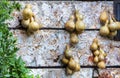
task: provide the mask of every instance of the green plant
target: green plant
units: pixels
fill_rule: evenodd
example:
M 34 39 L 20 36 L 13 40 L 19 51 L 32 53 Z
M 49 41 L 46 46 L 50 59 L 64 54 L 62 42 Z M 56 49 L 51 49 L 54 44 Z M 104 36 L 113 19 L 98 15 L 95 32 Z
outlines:
M 7 20 L 11 18 L 11 16 L 10 15 L 13 10 L 16 9 L 20 10 L 20 4 L 15 2 L 11 3 L 9 1 L 4 0 L 0 1 L 0 78 L 34 78 L 34 76 L 30 74 L 29 68 L 28 70 L 25 66 L 25 64 L 21 58 L 22 57 L 17 58 L 16 53 L 18 50 L 18 48 L 16 46 L 16 40 L 13 36 L 13 34 L 9 31 L 8 26 L 5 22 Z

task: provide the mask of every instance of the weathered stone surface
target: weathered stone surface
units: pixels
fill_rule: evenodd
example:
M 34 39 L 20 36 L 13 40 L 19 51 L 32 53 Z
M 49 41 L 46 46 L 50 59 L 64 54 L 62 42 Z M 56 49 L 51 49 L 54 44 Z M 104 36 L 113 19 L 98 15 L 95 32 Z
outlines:
M 95 70 L 93 75 L 93 69 L 89 68 L 81 68 L 81 70 L 80 71 L 75 73 L 71 76 L 67 76 L 65 73 L 65 69 L 32 69 L 32 71 L 31 72 L 35 75 L 39 74 L 40 76 L 41 74 L 41 78 L 91 78 L 95 77 L 102 78 L 120 78 L 120 68 L 113 68 L 105 69 L 101 70 L 101 69 L 98 70 L 100 75 L 99 77 L 98 74 Z
M 12 31 L 14 35 L 18 40 L 17 43 L 19 45 L 17 45 L 20 49 L 18 53 L 18 56 L 22 56 L 22 57 L 26 62 L 27 65 L 31 65 L 32 60 L 35 63 L 34 65 L 41 66 L 52 66 L 61 65 L 60 62 L 60 58 L 62 57 L 66 44 L 69 44 L 69 33 L 63 30 L 41 30 L 32 35 L 28 36 L 26 32 L 27 31 L 19 30 L 16 30 Z M 107 59 L 107 65 L 119 65 L 120 63 L 120 51 L 119 46 L 120 48 L 120 42 L 114 41 L 107 38 L 106 38 L 99 36 L 99 35 L 98 31 L 86 31 L 80 35 L 79 36 L 79 42 L 78 44 L 71 47 L 72 53 L 76 61 L 80 63 L 82 65 L 93 65 L 92 60 L 92 53 L 89 49 L 90 46 L 94 38 L 98 38 L 101 45 L 101 48 L 108 54 Z M 36 64 L 34 60 L 36 60 Z
M 100 77 L 98 78 L 120 78 L 120 68 L 111 68 L 109 69 L 99 70 L 100 74 Z
M 39 74 L 40 76 L 41 74 L 41 78 L 87 78 L 85 77 L 90 78 L 92 78 L 92 70 L 94 70 L 89 68 L 87 69 L 83 69 L 85 68 L 82 69 L 78 72 L 77 72 L 70 76 L 67 76 L 65 73 L 65 69 L 32 69 L 32 73 L 35 75 Z
M 22 6 L 22 8 L 20 12 L 16 11 L 13 12 L 14 20 L 11 20 L 10 23 L 10 27 L 17 27 L 15 26 L 19 25 L 19 21 L 18 20 L 22 18 L 22 14 L 21 13 L 23 9 L 26 6 L 24 5 L 29 3 L 32 4 L 32 9 L 34 13 L 36 16 L 36 18 L 38 22 L 43 24 L 43 27 L 61 28 L 64 28 L 64 25 L 69 18 L 69 17 L 75 9 L 78 9 L 80 13 L 84 15 L 84 20 L 83 20 L 86 24 L 86 28 L 91 29 L 89 28 L 97 29 L 95 28 L 100 28 L 99 16 L 101 12 L 105 7 L 106 6 L 108 10 L 112 13 L 113 11 L 113 2 L 111 1 L 103 2 L 105 1 L 99 1 L 95 2 L 95 1 L 88 2 L 82 1 L 84 2 L 80 1 L 18 1 Z
M 18 1 L 22 6 L 22 10 L 20 11 L 21 12 L 15 11 L 11 14 L 14 16 L 13 20 L 9 20 L 9 27 L 15 27 L 19 25 L 21 23 L 18 21 L 22 19 L 22 15 L 21 13 L 26 4 L 29 3 L 33 5 L 32 9 L 35 15 L 38 22 L 43 24 L 43 27 L 50 28 L 64 28 L 65 21 L 66 22 L 69 18 L 69 17 L 75 9 L 78 9 L 80 13 L 84 15 L 84 20 L 83 20 L 86 24 L 86 28 L 89 29 L 95 29 L 100 28 L 99 17 L 100 13 L 105 7 L 106 6 L 108 10 L 112 13 L 113 13 L 113 2 L 111 1 L 103 2 L 105 1 L 99 1 L 95 2 L 95 1 L 88 2 L 84 1 L 85 2 L 79 1 Z M 60 60 L 63 55 L 63 54 L 66 44 L 69 44 L 69 33 L 63 30 L 40 30 L 34 34 L 28 36 L 25 30 L 21 30 L 17 29 L 19 30 L 11 30 L 16 38 L 18 39 L 17 41 L 17 45 L 20 49 L 16 55 L 21 56 L 26 63 L 27 66 L 59 66 L 61 65 Z M 106 64 L 107 66 L 116 65 L 120 65 L 120 42 L 111 40 L 110 39 L 99 36 L 99 35 L 98 31 L 86 31 L 80 35 L 79 36 L 79 43 L 76 45 L 71 47 L 72 53 L 76 61 L 82 65 L 86 66 L 89 65 L 93 65 L 92 58 L 92 53 L 89 49 L 90 46 L 94 38 L 98 38 L 101 45 L 101 47 L 108 55 L 106 59 Z M 65 73 L 65 69 L 61 69 L 60 68 L 56 69 L 32 69 L 32 72 L 34 75 L 39 74 L 41 75 L 41 78 L 92 78 L 92 71 L 94 69 L 88 68 L 83 68 L 78 72 L 71 76 L 66 76 Z M 100 75 L 105 77 L 104 78 L 120 78 L 120 69 L 114 69 L 116 68 L 112 69 L 108 69 L 100 70 L 99 69 Z M 99 78 L 103 78 L 103 77 L 99 77 Z M 108 75 L 109 77 L 105 76 Z

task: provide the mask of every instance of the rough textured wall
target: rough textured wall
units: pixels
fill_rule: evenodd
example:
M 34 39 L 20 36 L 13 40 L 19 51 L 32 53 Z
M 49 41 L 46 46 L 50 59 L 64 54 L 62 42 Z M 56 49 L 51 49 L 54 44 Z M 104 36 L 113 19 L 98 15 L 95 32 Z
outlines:
M 20 49 L 17 54 L 18 56 L 22 56 L 23 60 L 25 61 L 27 66 L 61 66 L 61 64 L 60 60 L 63 54 L 65 47 L 65 45 L 69 43 L 69 34 L 68 32 L 64 30 L 60 30 L 46 29 L 37 31 L 35 34 L 29 36 L 26 34 L 26 30 L 22 29 L 23 30 L 17 29 L 11 29 L 11 31 L 18 40 L 17 45 Z M 105 3 L 106 2 L 99 2 L 101 1 L 96 2 L 92 2 L 72 1 L 24 1 L 19 1 L 19 2 L 22 6 L 22 10 L 25 6 L 25 4 L 30 3 L 33 7 L 32 6 L 33 11 L 36 16 L 37 21 L 43 24 L 43 27 L 48 28 L 64 28 L 64 24 L 69 18 L 69 17 L 75 9 L 78 9 L 80 13 L 84 15 L 84 20 L 83 20 L 86 24 L 86 29 L 98 29 L 100 28 L 99 17 L 100 13 L 105 7 L 106 6 L 108 10 L 112 13 L 113 13 L 113 2 L 109 1 Z M 81 66 L 93 65 L 91 58 L 92 58 L 92 54 L 89 48 L 91 44 L 93 39 L 97 37 L 99 40 L 103 50 L 108 54 L 106 61 L 107 66 L 118 65 L 120 65 L 120 42 L 111 40 L 110 39 L 101 37 L 98 30 L 85 30 L 85 32 L 79 35 L 79 43 L 71 48 L 74 57 L 76 61 L 80 63 Z M 81 68 L 80 72 L 76 72 L 73 76 L 66 76 L 63 68 L 59 68 L 55 69 L 32 69 L 32 73 L 36 74 L 40 74 L 42 78 L 92 78 L 93 73 L 93 69 L 91 68 Z M 112 68 L 108 68 L 110 69 L 99 70 L 101 76 L 102 75 L 106 77 L 103 78 L 120 78 L 120 69 Z M 9 21 L 9 25 L 11 28 L 15 28 L 21 26 L 19 20 L 22 19 L 21 10 L 21 12 L 15 11 L 13 13 L 14 19 Z M 107 73 L 109 77 L 105 76 Z

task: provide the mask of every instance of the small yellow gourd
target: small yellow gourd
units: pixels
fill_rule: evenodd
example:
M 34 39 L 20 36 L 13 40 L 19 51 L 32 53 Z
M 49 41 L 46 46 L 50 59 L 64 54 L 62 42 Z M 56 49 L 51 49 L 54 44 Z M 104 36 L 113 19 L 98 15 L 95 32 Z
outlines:
M 110 15 L 110 24 L 108 26 L 111 32 L 112 31 L 116 31 L 118 28 L 118 24 L 112 20 L 112 17 Z
M 79 36 L 75 33 L 71 33 L 70 36 L 70 42 L 73 44 L 77 44 L 79 40 L 78 37 Z
M 70 58 L 70 60 L 68 64 L 68 67 L 73 70 L 74 70 L 76 65 L 75 66 L 76 62 L 72 59 L 74 58 Z
M 101 23 L 104 24 L 105 24 L 108 19 L 108 13 L 105 8 L 101 13 L 100 15 L 100 19 L 99 17 Z
M 70 46 L 68 45 L 66 45 L 66 48 L 64 54 L 67 59 L 73 58 L 72 57 L 70 50 Z
M 105 24 L 105 25 L 100 28 L 100 35 L 105 36 L 109 35 L 110 32 L 108 26 L 108 19 Z
M 32 16 L 31 18 L 31 23 L 30 21 L 28 29 L 31 33 L 32 32 L 39 30 L 39 28 L 42 26 L 40 25 L 35 21 L 34 20 Z
M 29 4 L 28 3 L 25 7 L 25 8 L 22 13 L 23 17 L 23 19 L 27 20 L 28 19 L 32 17 L 33 15 L 32 8 L 31 10 L 31 5 Z
M 72 75 L 73 73 L 73 71 L 69 68 L 67 66 L 66 71 L 67 75 Z
M 77 33 L 80 33 L 84 31 L 85 30 L 85 26 L 84 22 L 79 18 L 81 17 L 78 17 L 75 25 L 76 25 L 76 29 Z
M 65 27 L 67 31 L 71 32 L 74 31 L 75 27 L 74 18 L 75 20 L 74 15 L 71 15 L 69 20 L 65 23 Z
M 104 69 L 106 66 L 104 61 L 100 61 L 97 65 L 99 68 Z
M 69 60 L 67 58 L 63 57 L 62 59 L 62 63 L 66 65 L 67 63 L 68 65 Z
M 23 19 L 21 23 L 24 28 L 28 28 L 30 21 L 30 19 L 25 20 Z
M 98 63 L 99 61 L 99 60 L 98 56 L 95 56 L 93 61 L 95 62 L 93 63 Z
M 80 14 L 78 10 L 75 11 L 75 16 L 76 18 L 80 18 L 80 20 L 83 20 L 84 16 L 83 18 L 83 15 Z
M 80 71 L 80 64 L 76 63 L 75 65 L 75 69 L 73 70 L 77 71 L 75 72 Z

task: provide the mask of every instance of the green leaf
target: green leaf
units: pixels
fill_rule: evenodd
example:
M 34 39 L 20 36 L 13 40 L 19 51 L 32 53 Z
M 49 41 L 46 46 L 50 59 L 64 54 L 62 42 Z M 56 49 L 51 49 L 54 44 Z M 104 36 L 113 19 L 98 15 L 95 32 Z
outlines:
M 17 58 L 16 55 L 17 50 L 18 52 L 18 48 L 16 46 L 16 40 L 13 36 L 13 34 L 9 31 L 8 26 L 9 25 L 5 24 L 5 21 L 11 18 L 10 13 L 15 9 L 21 10 L 20 9 L 20 4 L 15 2 L 14 3 L 10 3 L 10 2 L 6 0 L 2 0 L 0 3 L 0 78 L 34 78 L 34 76 L 29 74 L 29 70 L 25 67 L 25 63 L 24 62 L 21 58 L 22 57 Z
M 11 76 L 9 75 L 11 74 L 8 74 L 4 75 L 6 78 Z

